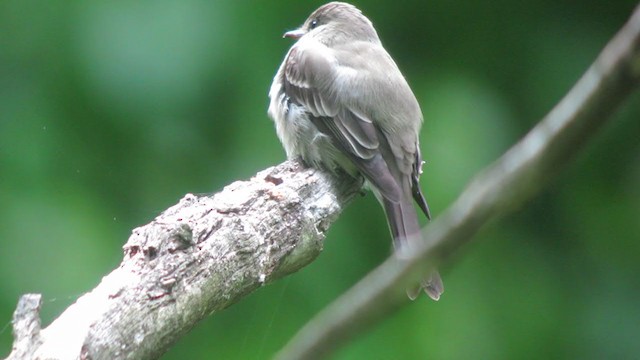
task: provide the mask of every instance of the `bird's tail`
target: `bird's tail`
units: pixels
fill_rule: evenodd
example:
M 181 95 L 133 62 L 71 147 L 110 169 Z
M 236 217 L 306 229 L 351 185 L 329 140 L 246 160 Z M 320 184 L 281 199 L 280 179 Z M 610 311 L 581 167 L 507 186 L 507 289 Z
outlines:
M 393 238 L 394 249 L 398 251 L 402 248 L 410 245 L 409 242 L 418 237 L 420 233 L 420 225 L 419 227 L 417 212 L 410 199 L 397 202 L 382 197 L 381 201 L 385 211 Z M 437 270 L 434 270 L 418 285 L 415 288 L 407 290 L 407 294 L 412 301 L 418 296 L 421 290 L 424 290 L 427 295 L 434 300 L 438 301 L 444 290 L 443 282 Z

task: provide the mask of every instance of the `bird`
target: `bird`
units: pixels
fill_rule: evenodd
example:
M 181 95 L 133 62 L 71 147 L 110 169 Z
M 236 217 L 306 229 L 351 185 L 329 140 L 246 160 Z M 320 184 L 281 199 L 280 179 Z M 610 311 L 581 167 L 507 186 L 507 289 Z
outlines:
M 335 172 L 341 170 L 354 177 L 364 179 L 364 186 L 372 191 L 384 210 L 393 240 L 393 246 L 397 254 L 410 250 L 411 244 L 421 233 L 415 201 L 426 217 L 431 218 L 430 210 L 419 184 L 423 164 L 418 137 L 423 121 L 422 111 L 416 98 L 397 65 L 383 46 L 371 21 L 355 6 L 342 2 L 330 2 L 314 10 L 299 29 L 286 32 L 283 37 L 296 40 L 287 53 L 273 80 L 269 93 L 268 114 L 275 124 L 276 132 L 289 159 L 300 158 L 308 166 Z M 445 289 L 438 271 L 433 269 L 414 289 L 408 289 L 407 294 L 413 301 L 422 290 L 432 299 L 438 300 Z

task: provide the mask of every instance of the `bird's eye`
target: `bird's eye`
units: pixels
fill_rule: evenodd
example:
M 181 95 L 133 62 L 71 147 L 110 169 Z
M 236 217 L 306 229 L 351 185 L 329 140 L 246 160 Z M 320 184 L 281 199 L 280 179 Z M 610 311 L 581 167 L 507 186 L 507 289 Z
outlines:
M 310 28 L 312 29 L 316 28 L 318 24 L 318 20 L 317 19 L 313 19 L 315 20 L 312 20 L 310 24 Z

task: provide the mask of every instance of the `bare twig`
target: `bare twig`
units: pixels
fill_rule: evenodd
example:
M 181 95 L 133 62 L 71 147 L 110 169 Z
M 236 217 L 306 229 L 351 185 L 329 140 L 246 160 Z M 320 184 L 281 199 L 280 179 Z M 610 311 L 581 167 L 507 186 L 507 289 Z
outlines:
M 149 224 L 134 230 L 124 248 L 124 258 L 120 266 L 104 278 L 95 289 L 81 297 L 48 327 L 41 330 L 39 316 L 40 295 L 23 295 L 13 318 L 15 340 L 9 359 L 140 359 L 157 358 L 201 319 L 229 306 L 258 287 L 298 270 L 313 260 L 321 252 L 325 232 L 359 188 L 359 184 L 347 178 L 338 179 L 318 171 L 304 168 L 297 162 L 286 162 L 278 166 L 264 170 L 249 181 L 235 182 L 213 196 L 187 195 L 176 205 L 168 209 Z
M 302 329 L 279 354 L 279 359 L 312 359 L 327 355 L 356 335 L 407 303 L 404 290 L 408 284 L 414 283 L 435 263 L 442 261 L 472 237 L 483 224 L 518 207 L 542 190 L 550 178 L 566 165 L 588 141 L 592 140 L 614 111 L 637 86 L 640 75 L 640 9 L 638 7 L 628 22 L 608 44 L 594 63 L 561 102 L 525 137 L 492 165 L 475 178 L 455 202 L 439 217 L 429 225 L 423 234 L 424 240 L 402 259 L 393 256 L 319 314 Z

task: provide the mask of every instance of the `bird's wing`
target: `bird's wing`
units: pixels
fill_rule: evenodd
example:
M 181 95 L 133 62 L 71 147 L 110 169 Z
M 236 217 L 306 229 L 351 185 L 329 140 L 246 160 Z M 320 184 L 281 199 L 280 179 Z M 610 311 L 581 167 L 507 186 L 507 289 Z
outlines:
M 315 43 L 306 46 L 303 44 L 292 48 L 286 61 L 284 75 L 284 85 L 286 93 L 292 101 L 304 106 L 314 118 L 331 119 L 337 124 L 331 128 L 348 149 L 359 157 L 368 160 L 374 156 L 379 145 L 375 127 L 371 121 L 362 117 L 351 116 L 340 100 L 337 92 L 331 90 L 340 75 L 338 66 L 329 51 L 322 51 L 323 45 Z
M 381 147 L 381 140 L 386 146 L 387 140 L 379 127 L 366 115 L 356 110 L 356 106 L 350 106 L 340 99 L 336 89 L 336 82 L 344 80 L 352 69 L 343 69 L 328 49 L 317 43 L 306 44 L 299 42 L 289 53 L 285 64 L 283 80 L 285 92 L 291 101 L 304 106 L 310 114 L 310 118 L 320 131 L 332 138 L 334 145 L 349 158 L 368 181 L 379 190 L 382 196 L 392 201 L 399 201 L 404 197 L 402 187 L 394 175 L 398 172 L 389 168 L 391 162 L 395 163 L 391 149 Z

